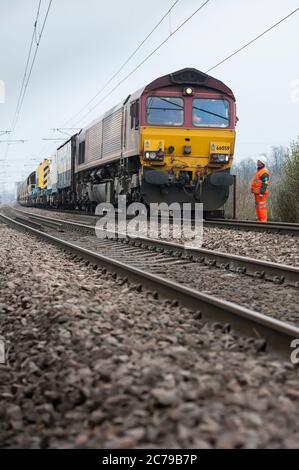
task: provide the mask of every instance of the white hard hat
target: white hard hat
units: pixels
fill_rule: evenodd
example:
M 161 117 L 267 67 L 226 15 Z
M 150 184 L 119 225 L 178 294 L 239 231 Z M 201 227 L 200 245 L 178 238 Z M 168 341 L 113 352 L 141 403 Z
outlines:
M 265 165 L 265 167 L 268 163 L 268 162 L 267 158 L 263 155 L 262 154 L 259 158 L 258 156 L 258 161 L 259 161 Z

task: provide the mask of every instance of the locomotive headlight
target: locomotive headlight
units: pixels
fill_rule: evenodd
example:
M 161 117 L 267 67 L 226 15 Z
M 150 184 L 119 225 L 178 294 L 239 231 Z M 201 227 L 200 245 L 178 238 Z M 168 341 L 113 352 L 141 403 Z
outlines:
M 213 163 L 227 163 L 229 160 L 229 155 L 225 154 L 211 154 L 210 157 L 210 161 Z
M 186 87 L 183 92 L 184 94 L 189 96 L 193 95 L 193 89 L 190 87 Z
M 152 152 L 154 151 L 150 152 L 145 152 L 144 157 L 149 160 L 157 158 L 156 157 L 156 152 Z
M 163 152 L 160 150 L 156 152 L 152 151 L 149 151 L 145 152 L 144 157 L 145 160 L 151 160 L 149 161 L 160 160 L 164 160 L 164 152 Z

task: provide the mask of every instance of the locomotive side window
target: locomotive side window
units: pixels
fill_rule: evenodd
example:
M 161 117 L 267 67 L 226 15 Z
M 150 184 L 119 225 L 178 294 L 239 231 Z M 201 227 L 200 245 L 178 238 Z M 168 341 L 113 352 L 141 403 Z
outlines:
M 229 103 L 227 100 L 215 99 L 204 99 L 200 98 L 193 100 L 192 115 L 193 125 L 197 127 L 228 127 L 230 119 L 229 108 Z
M 146 111 L 147 123 L 151 125 L 158 125 L 179 126 L 183 125 L 184 119 L 184 101 L 182 98 L 166 97 L 148 97 L 146 105 Z
M 131 129 L 139 130 L 139 100 L 137 100 L 132 103 L 130 107 L 131 125 Z
M 78 164 L 83 164 L 85 160 L 85 141 L 84 141 L 79 144 L 79 155 Z

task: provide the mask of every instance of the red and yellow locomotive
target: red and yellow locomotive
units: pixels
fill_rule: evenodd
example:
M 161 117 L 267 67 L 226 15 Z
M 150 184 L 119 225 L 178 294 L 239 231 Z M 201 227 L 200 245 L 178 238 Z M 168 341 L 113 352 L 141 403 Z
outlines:
M 128 203 L 135 201 L 142 202 L 148 205 L 152 202 L 180 202 L 203 202 L 205 211 L 209 212 L 221 208 L 227 199 L 232 179 L 230 172 L 234 154 L 236 115 L 235 97 L 230 89 L 220 81 L 195 69 L 184 69 L 159 78 L 129 96 L 121 103 L 107 112 L 101 117 L 80 131 L 58 149 L 55 155 L 55 165 L 50 165 L 50 181 L 58 181 L 57 187 L 46 190 L 44 203 L 55 207 L 91 209 L 101 202 L 117 203 L 118 196 L 126 194 Z M 56 171 L 57 175 L 51 175 L 51 171 Z

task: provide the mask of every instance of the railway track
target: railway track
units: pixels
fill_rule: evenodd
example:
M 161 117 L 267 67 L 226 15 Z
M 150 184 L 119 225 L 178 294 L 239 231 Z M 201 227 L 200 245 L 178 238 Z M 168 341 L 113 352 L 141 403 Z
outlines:
M 14 228 L 24 230 L 41 238 L 72 254 L 76 257 L 95 265 L 99 265 L 152 291 L 157 295 L 178 301 L 182 305 L 195 310 L 200 310 L 207 319 L 221 323 L 224 328 L 232 328 L 240 333 L 260 340 L 261 350 L 266 344 L 268 348 L 289 358 L 291 351 L 291 341 L 299 338 L 299 328 L 245 307 L 236 303 L 230 302 L 177 282 L 170 276 L 165 277 L 153 272 L 153 268 L 161 269 L 161 265 L 168 264 L 168 269 L 173 270 L 177 267 L 181 268 L 190 263 L 190 259 L 177 259 L 165 253 L 160 252 L 158 256 L 153 257 L 152 253 L 140 246 L 150 240 L 134 240 L 135 246 L 129 246 L 123 243 L 121 250 L 116 249 L 116 242 L 112 240 L 95 240 L 101 244 L 101 253 L 97 252 L 92 249 L 87 249 L 75 243 L 45 232 L 45 225 L 52 230 L 63 230 L 67 221 L 48 220 L 44 217 L 40 217 L 40 222 L 34 221 L 28 219 L 16 220 L 1 213 L 1 220 Z M 91 226 L 83 226 L 77 223 L 79 230 L 90 230 Z M 155 246 L 159 252 L 164 244 L 157 241 Z M 131 260 L 136 257 L 134 264 Z
M 285 234 L 289 234 L 295 236 L 299 236 L 299 224 L 294 223 L 274 222 L 263 223 L 254 221 L 245 220 L 223 219 L 208 219 L 204 221 L 204 225 L 208 227 L 212 227 L 214 226 L 242 230 L 247 230 L 263 232 L 271 232 Z
M 284 234 L 295 236 L 299 235 L 299 223 L 272 222 L 264 223 L 248 220 L 222 219 L 205 219 L 203 222 L 205 227 L 216 227 L 250 231 L 265 232 Z M 62 210 L 58 212 L 60 212 L 63 214 L 74 215 L 82 217 L 87 222 L 92 222 L 98 219 L 95 215 L 89 214 L 74 210 Z M 46 211 L 53 212 L 53 209 L 43 209 Z M 171 216 L 170 219 L 171 222 Z
M 184 259 L 227 270 L 233 272 L 244 274 L 260 279 L 264 279 L 272 281 L 278 284 L 284 283 L 299 287 L 299 268 L 295 267 L 237 255 L 199 248 L 186 248 L 182 244 L 161 240 L 157 240 L 145 237 L 137 237 L 135 238 L 128 238 L 126 242 L 136 247 L 147 248 L 176 257 L 180 257 Z M 30 223 L 40 222 L 40 225 L 44 225 L 64 230 L 72 230 L 86 234 L 95 235 L 95 226 L 39 215 L 18 209 L 13 209 L 29 219 Z

